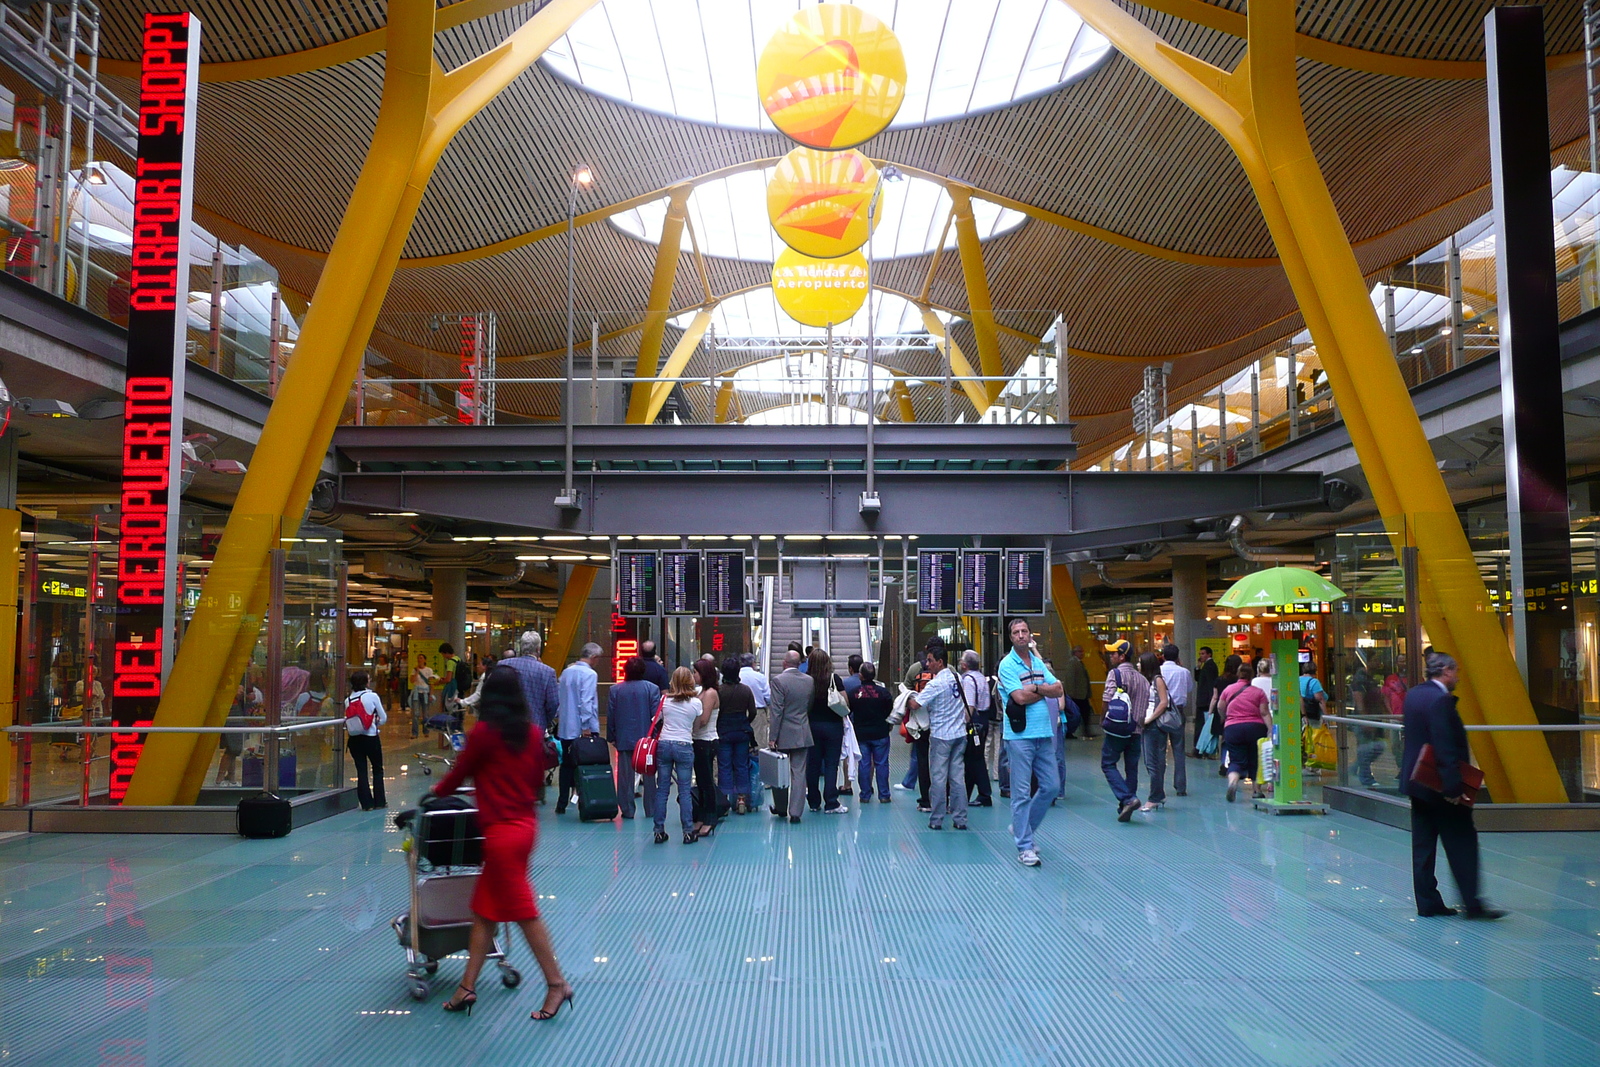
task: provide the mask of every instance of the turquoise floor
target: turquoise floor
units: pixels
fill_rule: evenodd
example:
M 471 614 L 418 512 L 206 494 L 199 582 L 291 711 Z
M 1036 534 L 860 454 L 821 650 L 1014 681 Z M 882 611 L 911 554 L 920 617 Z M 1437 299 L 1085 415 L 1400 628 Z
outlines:
M 401 954 L 387 925 L 406 899 L 401 837 L 376 814 L 348 813 L 271 842 L 223 838 L 41 836 L 0 842 L 0 1065 L 535 1064 L 634 1067 L 1106 1064 L 1110 1067 L 1247 1066 L 1600 1065 L 1600 836 L 1538 834 L 1485 836 L 1486 892 L 1515 914 L 1497 925 L 1413 917 L 1407 837 L 1395 830 L 1347 817 L 1276 819 L 1223 802 L 1213 763 L 1170 808 L 1119 826 L 1090 745 L 1073 748 L 1066 795 L 1041 829 L 1042 869 L 1018 866 L 1002 808 L 974 810 L 972 833 L 929 833 L 909 797 L 792 827 L 762 815 L 730 819 L 712 842 L 652 846 L 647 822 L 588 825 L 545 817 L 534 877 L 579 1007 L 552 1025 L 527 1021 L 543 990 L 534 981 L 513 994 L 488 983 L 472 1020 L 407 998 Z M 415 796 L 422 779 L 393 785 L 390 796 Z M 513 959 L 536 975 L 529 952 L 518 943 Z

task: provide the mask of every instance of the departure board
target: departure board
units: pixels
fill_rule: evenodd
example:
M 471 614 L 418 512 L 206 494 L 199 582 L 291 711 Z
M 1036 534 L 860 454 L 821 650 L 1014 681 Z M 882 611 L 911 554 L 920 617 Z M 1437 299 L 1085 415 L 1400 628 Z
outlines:
M 967 615 L 984 616 L 999 615 L 1002 609 L 1002 586 L 1003 552 L 999 549 L 964 549 L 961 555 L 961 588 L 960 593 L 961 613 Z
M 706 603 L 705 615 L 710 616 L 744 616 L 746 612 L 745 591 L 745 556 L 743 548 L 735 549 L 710 549 L 705 551 Z
M 658 613 L 658 557 L 655 551 L 624 550 L 617 553 L 616 561 L 618 614 L 625 616 L 655 617 Z
M 661 558 L 662 615 L 667 616 L 700 616 L 704 609 L 702 554 L 699 550 L 662 550 Z
M 919 614 L 951 616 L 957 614 L 957 579 L 959 551 L 954 549 L 919 549 L 917 557 L 917 605 Z
M 1004 600 L 1005 614 L 1011 616 L 1032 616 L 1045 614 L 1047 553 L 1045 549 L 1007 549 L 1005 553 L 1004 580 Z

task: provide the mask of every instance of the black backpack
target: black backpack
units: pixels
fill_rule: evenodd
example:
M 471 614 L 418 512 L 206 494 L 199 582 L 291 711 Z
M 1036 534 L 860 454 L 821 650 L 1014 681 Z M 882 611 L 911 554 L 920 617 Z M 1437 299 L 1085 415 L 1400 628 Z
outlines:
M 472 685 L 472 669 L 464 659 L 457 659 L 455 669 L 455 681 L 458 695 L 463 697 L 470 692 Z

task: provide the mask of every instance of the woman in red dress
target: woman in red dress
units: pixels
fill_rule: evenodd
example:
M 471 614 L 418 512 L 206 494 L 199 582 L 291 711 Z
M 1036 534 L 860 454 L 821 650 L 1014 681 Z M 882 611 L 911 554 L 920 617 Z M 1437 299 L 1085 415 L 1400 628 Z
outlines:
M 528 876 L 528 861 L 538 835 L 534 804 L 541 790 L 545 772 L 544 731 L 532 723 L 517 674 L 509 667 L 497 667 L 485 678 L 478 707 L 479 721 L 469 733 L 465 749 L 448 775 L 432 789 L 441 798 L 457 791 L 469 778 L 474 781 L 480 831 L 484 837 L 482 869 L 470 905 L 475 917 L 469 947 L 469 959 L 459 988 L 444 1009 L 469 1012 L 476 1001 L 475 984 L 501 922 L 519 925 L 543 972 L 548 987 L 544 1005 L 530 1017 L 540 1021 L 553 1019 L 564 1004 L 573 1003 L 573 990 L 560 969 L 547 928 L 540 917 Z

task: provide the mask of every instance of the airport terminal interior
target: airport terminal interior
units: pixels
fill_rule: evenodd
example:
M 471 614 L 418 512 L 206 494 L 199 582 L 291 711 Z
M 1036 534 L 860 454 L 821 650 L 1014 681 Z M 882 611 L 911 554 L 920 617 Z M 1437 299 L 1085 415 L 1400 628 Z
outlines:
M 5 1065 L 425 1064 L 1386 1067 L 1600 1065 L 1600 0 L 254 0 L 7 0 L 0 8 L 0 1056 Z

